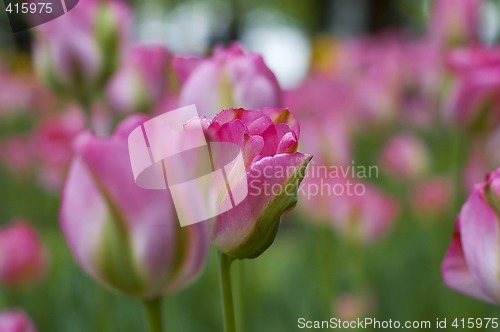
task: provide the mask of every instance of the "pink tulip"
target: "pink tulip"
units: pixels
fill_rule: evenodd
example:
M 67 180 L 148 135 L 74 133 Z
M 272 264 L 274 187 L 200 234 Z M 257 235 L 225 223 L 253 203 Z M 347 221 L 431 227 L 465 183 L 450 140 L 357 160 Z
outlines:
M 469 145 L 472 147 L 464 168 L 463 181 L 466 189 L 471 190 L 476 183 L 481 182 L 484 178 L 484 174 L 489 172 L 496 168 L 489 165 L 486 154 L 485 154 L 483 142 L 474 142 Z
M 0 162 L 7 166 L 9 171 L 15 174 L 22 175 L 26 175 L 32 165 L 33 157 L 33 149 L 31 141 L 28 137 L 18 136 L 13 136 L 2 140 L 0 140 L 0 150 L 3 152 L 0 156 Z
M 301 198 L 305 201 L 304 211 L 308 217 L 313 216 L 320 221 L 326 220 L 331 222 L 331 226 L 348 239 L 359 243 L 368 245 L 376 241 L 389 232 L 396 219 L 399 209 L 398 205 L 395 199 L 383 193 L 372 185 L 352 179 L 341 179 L 321 176 L 317 176 L 316 171 L 312 171 L 308 174 L 301 190 L 306 195 Z
M 406 179 L 418 177 L 425 173 L 428 168 L 429 160 L 429 154 L 423 142 L 416 136 L 409 134 L 398 134 L 389 140 L 389 141 L 384 148 L 381 155 L 381 162 L 385 170 L 388 175 Z
M 414 211 L 421 215 L 427 216 L 430 215 L 437 215 L 447 209 L 450 205 L 453 195 L 453 187 L 451 181 L 446 178 L 433 178 L 417 185 L 412 194 L 411 201 Z
M 0 118 L 3 118 L 7 116 L 15 116 L 22 113 L 45 110 L 51 102 L 51 97 L 45 89 L 36 81 L 31 73 L 11 73 L 0 64 Z
M 20 310 L 10 310 L 6 311 L 0 312 L 0 332 L 35 332 L 37 331 L 33 323 L 24 311 Z
M 376 300 L 373 294 L 366 292 L 366 293 L 352 294 L 347 293 L 342 295 L 335 299 L 333 307 L 333 315 L 338 318 L 342 320 L 348 321 L 355 320 L 359 318 L 368 317 L 375 312 L 376 304 Z
M 87 133 L 81 134 L 75 145 L 76 153 L 64 189 L 60 214 L 60 223 L 71 250 L 81 267 L 93 278 L 109 287 L 140 298 L 151 299 L 176 291 L 186 285 L 200 272 L 207 256 L 209 237 L 206 225 L 202 223 L 186 227 L 180 228 L 170 193 L 165 190 L 150 190 L 142 189 L 135 183 L 129 157 L 127 139 L 131 131 L 147 119 L 139 116 L 131 116 L 120 125 L 111 138 L 99 138 Z
M 395 221 L 399 208 L 395 199 L 381 192 L 375 187 L 368 184 L 363 184 L 364 188 L 364 193 L 360 195 L 351 195 L 345 194 L 338 197 L 332 197 L 329 211 L 333 226 L 342 234 L 350 239 L 363 244 L 369 244 L 380 238 L 388 232 Z
M 222 253 L 236 259 L 254 258 L 263 253 L 273 242 L 277 232 L 282 215 L 294 207 L 297 202 L 297 191 L 305 170 L 312 156 L 296 152 L 299 138 L 299 125 L 295 117 L 289 111 L 275 108 L 264 108 L 255 110 L 233 109 L 228 109 L 221 112 L 211 121 L 206 130 L 209 139 L 213 141 L 234 143 L 241 147 L 247 172 L 248 188 L 248 195 L 239 205 L 217 217 L 216 222 L 213 243 Z
M 65 15 L 37 27 L 37 36 L 34 48 L 36 69 L 43 80 L 57 91 L 74 95 L 80 98 L 89 98 L 91 94 L 100 93 L 105 83 L 116 69 L 121 57 L 120 52 L 127 32 L 131 14 L 129 9 L 123 1 L 87 0 L 81 2 Z
M 137 46 L 127 50 L 124 61 L 118 72 L 111 81 L 107 89 L 107 96 L 109 101 L 113 108 L 124 113 L 130 113 L 136 111 L 145 112 L 150 111 L 156 105 L 166 92 L 167 84 L 167 72 L 169 61 L 169 55 L 166 49 L 160 46 Z
M 181 85 L 185 84 L 185 83 L 191 75 L 198 67 L 201 64 L 205 61 L 204 58 L 197 56 L 174 56 L 172 59 L 172 68 L 174 71 L 176 77 Z
M 281 106 L 281 90 L 275 76 L 265 64 L 261 55 L 244 51 L 239 44 L 234 44 L 226 49 L 216 49 L 213 57 L 196 66 L 187 79 L 181 90 L 179 101 L 180 106 L 195 104 L 201 116 L 213 117 L 219 110 L 231 107 L 239 107 L 250 109 L 270 106 L 275 107 Z
M 499 217 L 500 169 L 487 175 L 486 182 L 480 183 L 474 186 L 455 223 L 455 230 L 453 234 L 451 244 L 442 263 L 442 275 L 446 285 L 456 291 L 487 302 L 500 304 L 500 279 L 499 275 L 500 253 L 500 242 Z
M 352 159 L 351 135 L 352 129 L 352 113 L 354 109 L 355 102 L 351 95 L 349 86 L 343 82 L 334 80 L 318 75 L 314 75 L 305 80 L 298 88 L 284 92 L 284 104 L 296 115 L 300 122 L 303 135 L 300 144 L 302 149 L 309 152 L 315 156 L 315 161 L 321 161 L 330 165 L 349 164 Z
M 469 49 L 461 49 L 453 51 L 448 58 L 448 64 L 454 79 L 445 106 L 445 117 L 450 121 L 471 129 L 478 130 L 484 128 L 490 129 L 500 122 L 500 98 L 498 98 L 500 91 L 500 48 L 494 48 L 490 49 L 482 48 L 471 48 Z
M 350 92 L 357 104 L 355 109 L 356 125 L 383 126 L 395 120 L 399 110 L 399 105 L 405 84 L 404 79 L 405 72 L 404 51 L 403 44 L 398 36 L 393 34 L 368 39 L 368 38 L 345 43 L 340 46 L 341 60 L 336 77 L 341 77 L 349 83 Z
M 478 37 L 480 18 L 480 12 L 482 0 L 436 0 L 431 2 L 431 13 L 429 30 L 429 34 L 435 42 L 444 45 L 448 45 L 452 46 L 477 41 Z
M 26 221 L 18 220 L 0 229 L 0 283 L 10 287 L 20 287 L 35 283 L 42 277 L 46 269 L 46 260 L 42 244 L 36 231 Z
M 33 137 L 35 149 L 35 157 L 38 161 L 36 169 L 37 175 L 43 187 L 53 192 L 58 192 L 61 188 L 68 171 L 73 156 L 72 143 L 76 136 L 83 131 L 85 124 L 83 111 L 79 107 L 71 106 L 62 113 L 48 117 L 40 122 Z

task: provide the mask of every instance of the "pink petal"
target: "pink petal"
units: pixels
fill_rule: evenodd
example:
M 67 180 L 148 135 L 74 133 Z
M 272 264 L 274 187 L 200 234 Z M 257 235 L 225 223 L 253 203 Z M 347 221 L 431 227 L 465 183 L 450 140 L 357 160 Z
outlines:
M 489 302 L 493 303 L 496 301 L 483 292 L 474 278 L 470 271 L 465 258 L 461 242 L 461 236 L 459 228 L 460 226 L 460 219 L 457 219 L 456 224 L 456 229 L 452 237 L 452 242 L 448 250 L 442 263 L 441 270 L 445 284 L 450 288 L 458 292 Z
M 247 172 L 249 191 L 244 201 L 231 210 L 217 217 L 216 227 L 213 242 L 221 251 L 230 254 L 236 250 L 238 255 L 242 255 L 246 258 L 256 257 L 272 243 L 279 224 L 281 215 L 296 205 L 297 198 L 294 192 L 287 192 L 278 199 L 276 193 L 269 188 L 282 189 L 290 179 L 286 171 L 293 169 L 297 171 L 308 163 L 312 157 L 301 153 L 282 154 L 271 157 L 265 157 L 252 165 L 251 169 Z
M 500 301 L 500 294 L 499 267 L 500 260 L 499 253 L 500 248 L 499 243 L 499 222 L 496 213 L 488 204 L 485 199 L 483 186 L 477 185 L 472 191 L 460 214 L 459 224 L 460 224 L 462 246 L 466 262 L 474 278 L 484 292 L 489 296 Z

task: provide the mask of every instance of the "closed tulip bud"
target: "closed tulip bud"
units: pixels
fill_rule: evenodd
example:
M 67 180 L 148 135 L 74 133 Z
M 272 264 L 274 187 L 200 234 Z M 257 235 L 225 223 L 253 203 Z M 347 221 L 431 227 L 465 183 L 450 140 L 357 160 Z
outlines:
M 431 2 L 431 13 L 429 31 L 430 35 L 437 44 L 448 46 L 453 46 L 465 44 L 476 41 L 478 38 L 480 18 L 480 11 L 482 0 L 462 0 L 458 1 L 452 0 L 436 0 Z
M 370 244 L 382 237 L 388 232 L 396 219 L 399 209 L 396 201 L 391 197 L 384 194 L 375 187 L 368 184 L 360 183 L 356 184 L 358 193 L 350 194 L 346 192 L 342 195 L 334 198 L 330 205 L 330 214 L 334 227 L 348 239 L 356 243 L 365 244 Z
M 31 320 L 24 311 L 20 310 L 9 310 L 7 311 L 0 312 L 0 332 L 35 332 L 37 331 L 34 325 Z
M 36 231 L 27 222 L 19 220 L 12 223 L 0 229 L 0 283 L 8 287 L 23 287 L 38 282 L 44 274 L 46 267 L 46 256 L 40 239 Z
M 499 275 L 500 265 L 500 228 L 499 224 L 500 202 L 500 169 L 487 175 L 486 182 L 477 184 L 473 188 L 467 200 L 463 206 L 455 223 L 455 230 L 452 236 L 452 241 L 442 264 L 442 275 L 445 283 L 449 288 L 469 296 L 491 303 L 500 304 L 500 279 Z
M 133 296 L 145 299 L 153 299 L 178 290 L 190 282 L 200 271 L 205 261 L 208 249 L 209 236 L 205 222 L 181 228 L 178 221 L 171 196 L 168 191 L 142 189 L 135 183 L 129 158 L 127 139 L 131 131 L 146 120 L 142 117 L 132 116 L 124 121 L 110 138 L 99 138 L 87 133 L 81 135 L 75 144 L 76 156 L 71 166 L 62 197 L 60 221 L 64 234 L 72 252 L 80 265 L 89 275 L 106 286 Z
M 381 164 L 388 175 L 406 179 L 413 179 L 424 174 L 427 170 L 429 165 L 429 155 L 425 145 L 420 139 L 412 135 L 406 134 L 400 134 L 390 139 L 382 152 L 381 159 Z
M 469 48 L 455 50 L 451 52 L 448 58 L 448 64 L 453 80 L 445 105 L 445 118 L 453 123 L 474 131 L 488 130 L 494 128 L 500 121 L 499 110 L 500 112 L 500 98 L 498 98 L 500 91 L 500 81 L 499 77 L 500 71 L 500 48 Z
M 447 178 L 432 178 L 419 184 L 414 188 L 411 199 L 411 203 L 414 211 L 420 215 L 423 215 L 425 220 L 427 220 L 429 216 L 436 216 L 446 211 L 449 206 L 453 196 L 453 189 L 452 182 Z
M 36 42 L 34 48 L 36 70 L 43 80 L 58 92 L 71 95 L 83 100 L 101 92 L 105 84 L 116 69 L 120 61 L 121 51 L 130 17 L 130 11 L 121 1 L 87 0 L 81 2 L 66 14 L 37 28 Z
M 70 106 L 61 113 L 48 117 L 38 123 L 38 125 L 33 136 L 33 142 L 36 147 L 34 152 L 37 165 L 35 169 L 38 179 L 42 186 L 49 191 L 58 193 L 61 189 L 68 171 L 73 156 L 72 143 L 76 136 L 84 130 L 85 124 L 84 113 L 78 106 Z
M 138 46 L 128 50 L 123 63 L 121 67 L 110 83 L 107 89 L 107 97 L 112 107 L 117 110 L 123 113 L 140 112 L 146 112 L 151 110 L 165 93 L 167 86 L 167 72 L 169 55 L 166 49 L 160 46 Z
M 264 62 L 262 56 L 254 53 L 244 51 L 239 44 L 234 44 L 226 49 L 217 49 L 213 57 L 196 66 L 187 79 L 181 90 L 179 101 L 180 106 L 195 104 L 201 115 L 209 117 L 213 117 L 219 110 L 234 107 L 241 107 L 245 109 L 251 109 L 269 106 L 274 107 L 281 107 L 281 90 L 276 78 Z
M 345 321 L 350 321 L 355 320 L 359 318 L 369 317 L 375 312 L 376 306 L 376 299 L 374 295 L 370 292 L 366 292 L 362 293 L 347 293 L 342 295 L 335 299 L 333 307 L 333 314 L 338 318 Z
M 295 117 L 287 110 L 272 108 L 265 108 L 256 110 L 228 109 L 221 112 L 213 119 L 206 130 L 210 141 L 229 142 L 236 144 L 241 148 L 245 164 L 248 186 L 248 195 L 240 204 L 216 218 L 215 231 L 213 243 L 220 251 L 233 259 L 255 258 L 264 252 L 273 242 L 277 233 L 281 217 L 297 204 L 297 191 L 305 173 L 306 168 L 312 156 L 297 152 L 297 148 L 299 136 L 299 126 Z

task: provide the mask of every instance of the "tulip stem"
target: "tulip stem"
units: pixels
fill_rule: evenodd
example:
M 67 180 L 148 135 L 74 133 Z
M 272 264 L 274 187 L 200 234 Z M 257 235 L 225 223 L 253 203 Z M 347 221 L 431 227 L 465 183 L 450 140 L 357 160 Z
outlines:
M 223 310 L 224 318 L 224 332 L 235 332 L 236 330 L 235 317 L 233 299 L 231 283 L 230 270 L 232 259 L 225 254 L 218 251 L 218 264 L 219 270 L 220 286 L 222 297 Z
M 144 304 L 148 321 L 149 322 L 150 330 L 152 332 L 163 332 L 162 311 L 162 301 L 161 297 L 156 299 L 148 300 L 144 300 Z

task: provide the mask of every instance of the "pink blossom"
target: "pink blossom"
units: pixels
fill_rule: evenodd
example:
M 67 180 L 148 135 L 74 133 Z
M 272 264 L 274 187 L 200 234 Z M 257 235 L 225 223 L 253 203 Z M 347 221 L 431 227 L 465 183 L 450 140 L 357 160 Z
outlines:
M 381 154 L 381 161 L 386 173 L 390 176 L 395 176 L 401 178 L 415 178 L 422 175 L 427 171 L 429 162 L 429 154 L 425 145 L 418 137 L 410 134 L 398 134 L 390 139 L 384 148 Z
M 435 0 L 430 3 L 431 16 L 429 23 L 429 34 L 435 42 L 441 45 L 449 45 L 453 46 L 477 41 L 480 21 L 480 11 L 482 0 Z
M 500 170 L 499 169 L 487 175 L 486 181 L 475 185 L 456 220 L 451 244 L 442 263 L 442 276 L 447 286 L 456 291 L 481 300 L 492 303 L 500 304 L 500 281 L 498 272 L 500 261 L 500 235 L 499 216 Z
M 37 282 L 44 274 L 46 267 L 46 259 L 43 247 L 40 239 L 35 229 L 26 222 L 22 220 L 16 220 L 0 229 L 0 283 L 13 287 L 22 287 Z
M 33 323 L 24 311 L 20 310 L 8 310 L 0 312 L 0 332 L 35 332 L 37 331 Z
M 254 110 L 234 109 L 228 109 L 221 112 L 211 121 L 206 130 L 209 139 L 218 142 L 229 142 L 234 143 L 241 147 L 247 172 L 248 195 L 239 205 L 217 217 L 213 244 L 222 252 L 233 258 L 243 259 L 256 257 L 263 253 L 274 241 L 282 216 L 297 204 L 297 191 L 305 170 L 312 156 L 297 152 L 299 136 L 299 125 L 294 115 L 287 110 L 275 108 L 263 108 Z
M 219 110 L 231 107 L 241 107 L 245 109 L 250 109 L 264 107 L 281 107 L 281 91 L 276 78 L 264 62 L 263 57 L 257 54 L 245 51 L 239 44 L 235 43 L 226 49 L 220 48 L 216 49 L 212 58 L 208 59 L 197 65 L 186 80 L 180 92 L 179 102 L 180 106 L 195 104 L 201 115 L 211 117 L 215 115 Z
M 150 190 L 142 189 L 135 183 L 129 158 L 127 139 L 131 131 L 147 119 L 136 115 L 128 118 L 119 125 L 112 137 L 97 137 L 89 133 L 84 133 L 79 136 L 75 145 L 76 152 L 64 188 L 60 213 L 60 222 L 66 239 L 74 256 L 82 268 L 92 277 L 106 286 L 133 296 L 149 299 L 174 292 L 185 286 L 198 275 L 205 262 L 208 251 L 209 234 L 205 222 L 180 228 L 169 190 Z
M 123 113 L 140 112 L 150 112 L 160 100 L 167 92 L 167 73 L 169 62 L 169 55 L 166 49 L 160 46 L 135 46 L 127 50 L 122 65 L 111 81 L 106 92 L 109 102 L 113 108 Z

